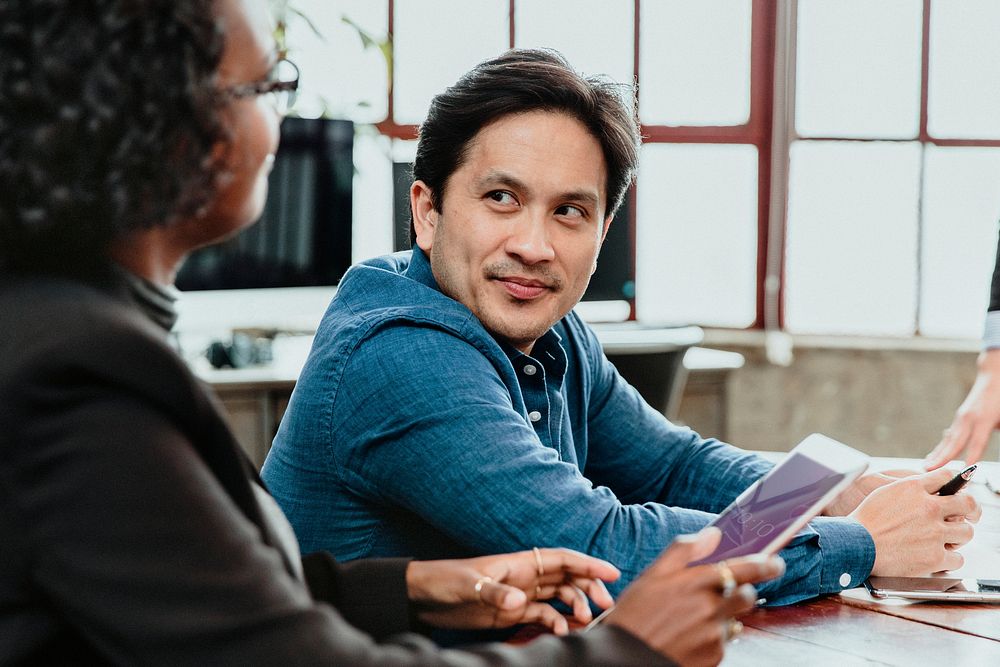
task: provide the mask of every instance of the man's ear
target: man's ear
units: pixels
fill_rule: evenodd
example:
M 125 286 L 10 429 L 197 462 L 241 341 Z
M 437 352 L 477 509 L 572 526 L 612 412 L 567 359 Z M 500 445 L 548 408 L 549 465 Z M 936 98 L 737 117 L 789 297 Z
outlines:
M 434 235 L 439 217 L 438 213 L 434 208 L 431 189 L 422 180 L 415 180 L 410 188 L 410 198 L 411 212 L 416 238 L 416 243 L 425 253 L 429 253 L 432 247 Z

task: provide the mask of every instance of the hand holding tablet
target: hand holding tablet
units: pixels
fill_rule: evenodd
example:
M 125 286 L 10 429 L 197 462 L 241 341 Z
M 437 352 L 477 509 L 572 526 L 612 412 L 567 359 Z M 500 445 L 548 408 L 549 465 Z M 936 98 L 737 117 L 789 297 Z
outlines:
M 812 434 L 795 447 L 775 468 L 748 488 L 710 524 L 722 530 L 722 539 L 717 549 L 698 563 L 710 563 L 751 554 L 775 554 L 804 526 L 866 470 L 868 463 L 868 456 L 835 440 L 819 434 Z

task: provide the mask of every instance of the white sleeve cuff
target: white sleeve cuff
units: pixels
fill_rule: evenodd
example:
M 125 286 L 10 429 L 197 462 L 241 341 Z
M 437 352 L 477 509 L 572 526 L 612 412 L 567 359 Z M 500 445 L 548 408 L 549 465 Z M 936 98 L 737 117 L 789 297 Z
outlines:
M 1000 348 L 1000 310 L 988 312 L 986 317 L 983 338 L 983 349 L 989 349 Z

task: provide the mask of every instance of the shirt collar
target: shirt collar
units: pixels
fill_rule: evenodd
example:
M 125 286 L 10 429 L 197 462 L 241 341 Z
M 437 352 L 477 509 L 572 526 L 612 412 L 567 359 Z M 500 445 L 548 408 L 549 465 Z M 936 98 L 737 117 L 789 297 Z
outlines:
M 420 247 L 413 246 L 409 265 L 404 273 L 406 277 L 433 289 L 439 292 L 442 292 L 433 275 L 429 259 Z
M 425 253 L 419 247 L 413 246 L 410 262 L 404 274 L 408 278 L 440 292 L 440 288 L 434 277 L 429 259 Z M 542 361 L 540 355 L 556 360 L 561 366 L 565 367 L 565 356 L 560 345 L 562 338 L 554 328 L 550 328 L 533 346 L 532 357 Z M 508 343 L 491 335 L 512 361 L 519 355 L 523 354 Z M 549 350 L 549 354 L 542 353 Z M 561 362 L 556 359 L 562 358 Z

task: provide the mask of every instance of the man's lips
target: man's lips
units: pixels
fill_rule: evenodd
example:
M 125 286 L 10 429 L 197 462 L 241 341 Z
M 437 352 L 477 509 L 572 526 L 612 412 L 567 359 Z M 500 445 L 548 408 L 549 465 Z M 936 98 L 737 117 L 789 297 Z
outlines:
M 552 288 L 541 281 L 513 276 L 505 276 L 494 279 L 512 296 L 519 299 L 526 300 L 535 298 Z

